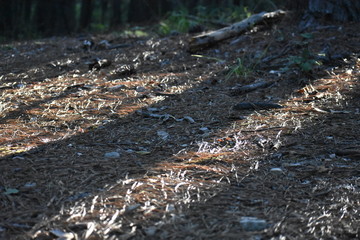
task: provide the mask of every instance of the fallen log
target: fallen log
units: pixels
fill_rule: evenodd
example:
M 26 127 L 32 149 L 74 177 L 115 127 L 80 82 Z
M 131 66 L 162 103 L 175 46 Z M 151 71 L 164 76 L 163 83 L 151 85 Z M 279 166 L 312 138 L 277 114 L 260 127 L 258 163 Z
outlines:
M 194 52 L 198 50 L 206 48 L 218 42 L 240 34 L 250 29 L 254 26 L 258 24 L 266 22 L 269 23 L 279 19 L 287 13 L 281 10 L 278 10 L 273 12 L 264 12 L 253 15 L 241 21 L 224 28 L 206 33 L 191 38 L 189 44 L 189 52 Z

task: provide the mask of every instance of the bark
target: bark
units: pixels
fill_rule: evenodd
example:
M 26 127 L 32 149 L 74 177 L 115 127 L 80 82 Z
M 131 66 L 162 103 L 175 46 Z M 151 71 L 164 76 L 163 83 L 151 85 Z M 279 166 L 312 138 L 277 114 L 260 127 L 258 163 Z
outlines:
M 54 1 L 53 6 L 55 6 L 54 13 L 53 31 L 52 34 L 58 35 L 69 34 L 74 31 L 75 31 L 76 22 L 75 15 L 75 1 L 71 0 L 58 0 Z
M 7 0 L 0 0 L 0 6 L 1 4 L 0 13 L 0 32 L 5 35 L 6 34 L 8 34 L 13 27 L 12 15 L 10 9 L 11 11 L 11 8 L 12 2 Z
M 360 21 L 360 1 L 356 0 L 309 0 L 309 5 L 308 7 L 310 12 L 316 16 L 324 17 L 329 18 L 333 20 L 344 22 L 351 21 Z
M 108 11 L 109 1 L 107 0 L 100 0 L 101 2 L 100 1 L 101 11 L 101 17 L 100 22 L 101 20 L 101 24 L 105 25 L 106 23 L 106 18 Z
M 0 3 L 1 8 L 0 9 L 0 35 L 3 37 L 8 37 L 12 38 L 21 35 L 23 38 L 28 32 L 28 28 L 30 21 L 30 15 L 26 13 L 30 12 L 25 8 L 31 6 L 31 0 L 12 0 L 14 1 L 1 0 Z
M 334 20 L 343 22 L 352 21 L 360 21 L 360 1 L 356 0 L 306 0 L 308 1 L 300 0 L 295 0 L 287 2 L 287 8 L 294 11 L 300 15 L 304 14 L 306 11 L 316 18 L 321 18 L 327 20 Z
M 47 0 L 37 0 L 37 2 L 35 12 L 35 21 L 37 32 L 44 36 L 48 36 L 52 34 L 53 32 L 54 15 L 54 12 L 53 3 Z
M 121 24 L 122 19 L 121 16 L 121 1 L 115 0 L 113 0 L 112 3 L 112 12 L 111 23 L 111 27 L 115 27 Z
M 62 0 L 64 1 L 63 10 L 62 14 L 64 19 L 64 27 L 66 31 L 67 34 L 74 32 L 76 29 L 76 16 L 75 8 L 76 2 L 72 0 Z
M 159 0 L 158 3 L 158 11 L 155 13 L 160 17 L 164 16 L 167 12 L 168 12 L 172 10 L 172 5 L 170 0 Z
M 130 3 L 129 10 L 129 14 L 128 18 L 129 22 L 139 23 L 144 22 L 145 22 L 151 19 L 153 15 L 152 10 L 150 7 L 153 1 L 141 0 L 131 0 Z
M 148 20 L 153 20 L 158 18 L 162 16 L 168 11 L 172 9 L 172 4 L 170 0 L 132 0 L 130 1 L 129 12 L 129 16 L 128 18 L 129 22 L 142 23 L 150 21 Z
M 81 6 L 80 23 L 80 28 L 81 30 L 88 29 L 90 26 L 92 16 L 92 12 L 93 6 L 92 0 L 82 0 L 81 2 Z
M 34 1 L 30 0 L 25 0 L 24 3 L 23 11 L 25 24 L 29 26 L 31 22 L 31 12 L 32 2 Z

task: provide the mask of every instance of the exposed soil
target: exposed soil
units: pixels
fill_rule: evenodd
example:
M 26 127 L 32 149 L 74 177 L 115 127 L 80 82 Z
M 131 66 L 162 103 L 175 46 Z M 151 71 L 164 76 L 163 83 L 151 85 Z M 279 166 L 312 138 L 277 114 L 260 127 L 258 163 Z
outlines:
M 360 239 L 360 132 L 359 128 L 360 24 L 345 24 L 323 23 L 304 32 L 299 32 L 298 24 L 286 19 L 279 24 L 260 28 L 196 53 L 202 56 L 194 56 L 187 52 L 188 34 L 161 38 L 120 38 L 114 35 L 92 36 L 95 46 L 87 48 L 83 43 L 88 37 L 76 38 L 62 37 L 1 45 L 0 82 L 1 103 L 0 190 L 0 239 L 261 239 Z M 251 91 L 234 94 L 234 88 L 262 81 L 274 83 Z M 248 109 L 232 108 L 238 104 L 247 102 Z M 277 104 L 262 108 L 252 103 Z M 270 108 L 279 105 L 283 108 Z

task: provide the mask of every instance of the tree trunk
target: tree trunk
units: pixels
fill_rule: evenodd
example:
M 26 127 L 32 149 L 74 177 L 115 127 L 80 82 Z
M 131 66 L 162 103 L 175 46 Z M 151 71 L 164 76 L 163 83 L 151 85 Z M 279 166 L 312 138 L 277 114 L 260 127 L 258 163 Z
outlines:
M 54 4 L 47 0 L 37 0 L 37 3 L 35 11 L 35 21 L 37 32 L 45 36 L 49 36 L 53 33 L 52 29 L 53 29 L 54 18 L 53 5 Z
M 112 10 L 111 23 L 111 27 L 115 27 L 120 25 L 122 21 L 121 15 L 122 11 L 121 6 L 121 1 L 115 0 L 113 0 L 112 3 Z
M 150 7 L 152 1 L 144 0 L 131 0 L 130 3 L 129 10 L 129 14 L 128 18 L 129 22 L 139 23 L 144 22 L 145 22 L 151 19 L 153 15 L 152 13 L 152 9 Z
M 63 29 L 64 29 L 64 33 L 68 33 L 67 34 L 74 32 L 76 29 L 76 20 L 75 13 L 76 15 L 75 8 L 76 2 L 72 0 L 63 0 L 62 13 L 61 11 L 60 19 L 62 19 L 62 21 L 61 21 L 64 26 Z
M 92 16 L 92 11 L 93 7 L 92 0 L 82 0 L 81 3 L 80 23 L 80 29 L 83 30 L 88 29 L 90 25 Z
M 160 0 L 158 3 L 158 10 L 157 15 L 160 17 L 164 16 L 166 13 L 172 10 L 172 5 L 170 0 Z
M 26 7 L 32 3 L 28 0 L 23 1 L 19 0 L 8 1 L 6 0 L 1 0 L 0 3 L 1 8 L 0 9 L 0 33 L 2 37 L 16 37 L 20 34 L 23 38 L 28 32 L 25 31 L 29 28 L 25 26 L 28 25 L 30 21 L 28 20 L 29 15 L 26 15 Z
M 75 18 L 75 1 L 71 0 L 55 0 L 52 5 L 53 5 L 54 10 L 53 11 L 53 21 L 52 23 L 53 25 L 51 34 L 56 35 L 58 35 L 69 34 L 75 30 L 76 21 Z
M 30 26 L 31 22 L 31 14 L 32 4 L 32 0 L 25 0 L 24 2 L 24 6 L 23 11 L 25 24 L 26 26 Z
M 107 21 L 106 20 L 107 13 L 108 11 L 109 1 L 107 0 L 100 0 L 101 2 L 100 1 L 101 7 L 101 20 L 100 18 L 101 24 L 105 25 Z
M 11 30 L 13 27 L 12 15 L 11 10 L 12 2 L 7 0 L 0 0 L 0 6 L 1 4 L 0 13 L 0 29 L 1 35 L 3 34 L 5 35 L 1 37 L 4 37 L 9 34 Z
M 162 16 L 170 9 L 171 9 L 172 5 L 170 0 L 131 0 L 130 3 L 129 8 L 129 12 L 128 21 L 131 22 L 140 23 L 144 23 L 153 20 Z M 182 5 L 182 2 L 178 4 Z
M 295 1 L 290 1 L 287 5 L 288 8 L 302 14 L 307 10 L 313 16 L 317 18 L 322 18 L 326 20 L 332 20 L 344 22 L 351 21 L 360 21 L 360 0 L 310 0 L 306 1 L 302 0 L 293 0 Z
M 356 0 L 309 0 L 309 4 L 308 8 L 310 12 L 316 16 L 322 16 L 334 20 L 343 22 L 350 21 L 360 21 L 360 1 Z

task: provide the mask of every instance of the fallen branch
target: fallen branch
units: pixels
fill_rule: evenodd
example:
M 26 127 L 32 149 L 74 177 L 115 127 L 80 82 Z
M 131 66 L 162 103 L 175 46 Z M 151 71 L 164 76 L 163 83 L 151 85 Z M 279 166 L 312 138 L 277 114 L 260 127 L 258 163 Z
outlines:
M 264 12 L 250 16 L 250 17 L 245 19 L 230 26 L 214 31 L 196 36 L 191 39 L 189 45 L 189 51 L 192 52 L 208 47 L 218 42 L 240 34 L 245 31 L 260 23 L 267 22 L 270 20 L 276 20 L 285 15 L 286 11 L 278 10 L 273 12 Z
M 272 81 L 261 81 L 252 84 L 241 86 L 237 86 L 231 89 L 231 94 L 234 95 L 241 95 L 241 94 L 253 91 L 259 88 L 263 88 L 268 87 L 274 84 L 276 82 Z
M 284 107 L 278 104 L 267 102 L 243 102 L 235 105 L 233 107 L 234 110 L 264 110 L 278 108 L 282 108 Z

